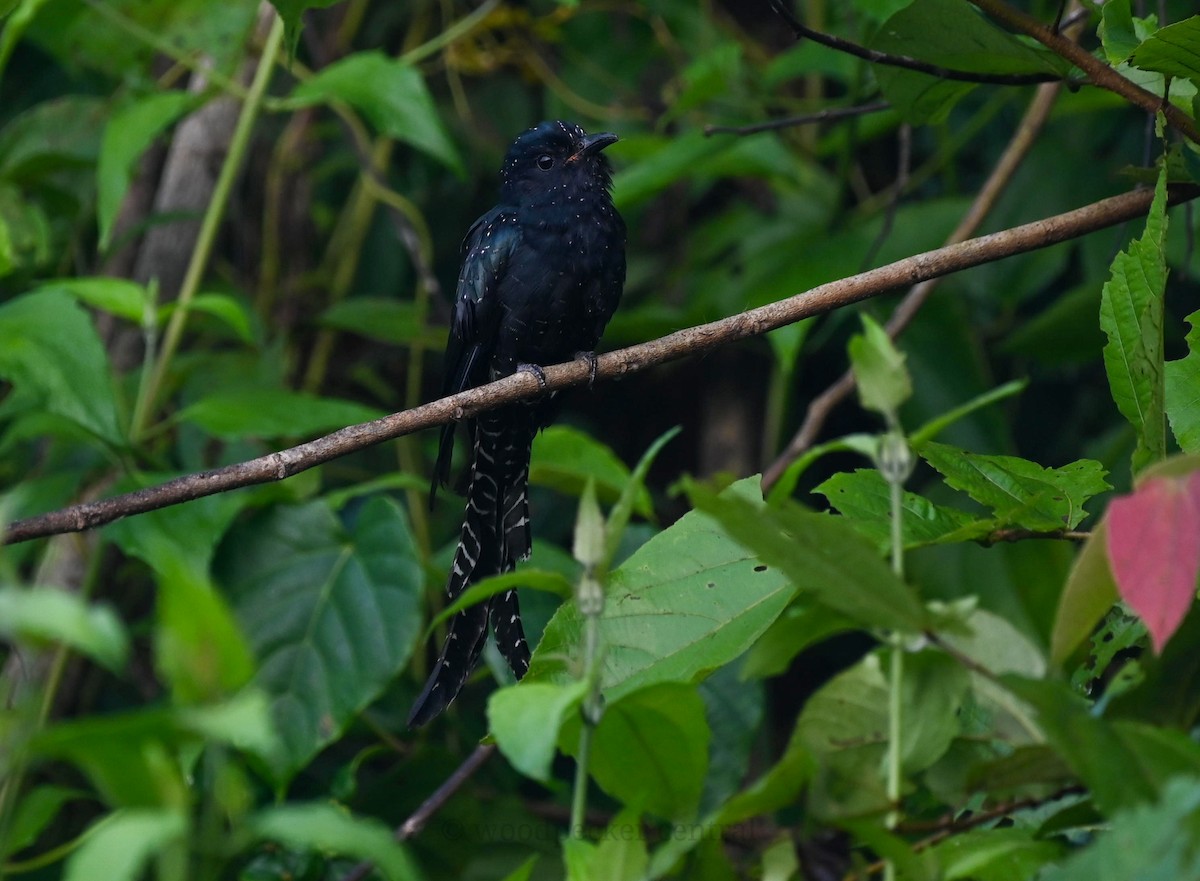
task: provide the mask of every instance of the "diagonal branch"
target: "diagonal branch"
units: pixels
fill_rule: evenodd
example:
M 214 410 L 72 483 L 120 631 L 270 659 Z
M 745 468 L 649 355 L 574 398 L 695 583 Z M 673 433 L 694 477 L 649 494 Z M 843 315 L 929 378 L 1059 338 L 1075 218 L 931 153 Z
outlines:
M 1003 0 L 969 0 L 976 6 L 994 19 L 1014 30 L 1032 37 L 1083 71 L 1094 85 L 1112 91 L 1151 114 L 1162 111 L 1170 125 L 1194 142 L 1200 143 L 1200 132 L 1195 121 L 1173 104 L 1136 84 L 1076 44 L 1070 37 L 1052 30 L 1035 18 L 1009 5 Z
M 836 36 L 812 29 L 795 17 L 782 0 L 767 0 L 775 12 L 786 21 L 799 39 L 808 39 L 836 50 L 878 64 L 908 69 L 946 80 L 975 83 L 1017 86 L 1060 81 L 1064 78 L 1056 73 L 1006 74 L 967 71 L 944 67 L 907 56 L 893 55 L 868 48 Z
M 751 337 L 903 287 L 1021 253 L 1053 245 L 1146 214 L 1153 194 L 1149 189 L 1118 195 L 1065 213 L 917 255 L 869 271 L 821 285 L 809 291 L 711 323 L 678 331 L 667 336 L 598 357 L 594 377 L 612 379 Z M 544 389 L 531 373 L 522 372 L 489 384 L 366 423 L 350 426 L 315 440 L 242 463 L 177 478 L 166 483 L 100 501 L 81 504 L 11 523 L 4 535 L 4 543 L 14 543 L 50 535 L 89 529 L 129 516 L 237 488 L 281 480 L 354 451 L 547 392 L 585 384 L 592 376 L 587 363 L 580 361 L 546 367 Z M 1200 186 L 1182 185 L 1169 188 L 1168 204 L 1176 204 L 1200 197 Z

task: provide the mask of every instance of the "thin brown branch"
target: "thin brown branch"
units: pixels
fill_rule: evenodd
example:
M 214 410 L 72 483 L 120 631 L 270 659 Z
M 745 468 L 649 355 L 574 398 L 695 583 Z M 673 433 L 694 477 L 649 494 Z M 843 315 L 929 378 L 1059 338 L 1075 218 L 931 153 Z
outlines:
M 1170 125 L 1194 142 L 1200 143 L 1200 132 L 1194 120 L 1176 106 L 1131 81 L 1078 45 L 1068 36 L 1056 32 L 1028 14 L 1012 7 L 1002 0 L 969 0 L 988 15 L 1013 30 L 1030 36 L 1083 71 L 1091 83 L 1121 96 L 1151 114 L 1161 111 Z
M 394 832 L 395 840 L 403 842 L 411 839 L 421 832 L 427 822 L 491 757 L 496 751 L 496 744 L 480 744 L 463 762 Z M 373 863 L 366 860 L 356 865 L 343 877 L 341 881 L 363 881 L 373 869 Z
M 747 135 L 761 132 L 824 122 L 865 115 L 889 109 L 891 105 L 884 100 L 863 105 L 829 108 L 816 112 L 743 126 L 706 125 L 703 130 L 706 137 L 716 134 L 726 134 Z
M 839 37 L 812 29 L 797 19 L 781 0 L 769 0 L 771 6 L 787 23 L 799 39 L 808 39 L 836 50 L 874 63 L 912 70 L 942 79 L 973 83 L 1018 86 L 1060 81 L 1064 78 L 1053 73 L 1004 74 L 976 72 L 947 68 L 906 56 L 894 55 L 873 50 Z
M 1018 128 L 992 172 L 965 215 L 947 239 L 947 246 L 965 241 L 979 228 L 1032 146 L 1046 121 L 1061 87 L 1061 83 L 1048 83 L 1039 87 Z M 811 401 L 801 426 L 786 448 L 764 472 L 763 485 L 768 489 L 777 482 L 788 466 L 812 446 L 832 411 L 855 391 L 856 383 L 853 373 L 848 371 Z M 889 335 L 894 340 L 906 329 L 937 286 L 939 279 L 930 278 L 914 286 L 897 306 L 885 327 Z
M 906 286 L 1082 236 L 1146 214 L 1153 194 L 1147 189 L 1115 196 L 1065 213 L 917 255 L 843 279 L 823 284 L 809 291 L 711 323 L 685 329 L 645 343 L 601 355 L 596 362 L 596 379 L 612 379 L 748 338 Z M 100 501 L 77 505 L 11 523 L 3 538 L 8 544 L 56 534 L 90 529 L 122 518 L 237 488 L 281 480 L 354 451 L 521 400 L 587 383 L 592 375 L 583 359 L 544 368 L 545 386 L 530 372 L 520 372 L 495 382 L 366 423 L 350 426 L 315 440 L 234 465 L 180 477 L 165 483 Z M 1169 187 L 1168 204 L 1177 204 L 1200 196 L 1200 186 L 1180 185 Z

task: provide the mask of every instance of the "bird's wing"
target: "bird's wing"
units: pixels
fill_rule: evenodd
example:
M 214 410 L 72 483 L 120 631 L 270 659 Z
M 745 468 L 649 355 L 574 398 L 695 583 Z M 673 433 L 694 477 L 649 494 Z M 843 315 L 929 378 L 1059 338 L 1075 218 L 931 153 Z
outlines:
M 486 382 L 501 311 L 497 290 L 507 270 L 510 258 L 520 241 L 519 227 L 513 211 L 498 207 L 480 217 L 468 231 L 462 246 L 463 255 L 446 354 L 443 395 L 451 395 Z M 453 445 L 454 423 L 442 427 L 431 493 L 431 503 L 438 484 L 448 484 Z

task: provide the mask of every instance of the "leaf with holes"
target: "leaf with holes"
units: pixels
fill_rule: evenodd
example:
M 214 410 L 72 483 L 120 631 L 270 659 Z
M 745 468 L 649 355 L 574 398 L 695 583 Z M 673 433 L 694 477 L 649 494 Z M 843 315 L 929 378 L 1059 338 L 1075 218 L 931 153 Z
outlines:
M 260 662 L 256 682 L 271 695 L 273 716 L 285 744 L 280 758 L 271 768 L 277 783 L 286 782 L 380 693 L 408 659 L 420 633 L 423 572 L 404 512 L 389 499 L 378 497 L 364 504 L 351 524 L 345 527 L 324 502 L 272 509 L 238 528 L 225 543 L 214 565 L 219 580 L 227 587 L 238 618 Z
M 755 555 L 730 538 L 711 517 L 693 511 L 647 542 L 611 574 L 606 589 L 606 603 L 600 624 L 603 652 L 601 683 L 610 702 L 638 689 L 658 682 L 690 682 L 741 655 L 771 624 L 794 595 L 794 586 L 779 569 L 761 564 Z M 569 681 L 575 678 L 577 649 L 582 643 L 583 620 L 573 603 L 562 605 L 548 624 L 532 661 L 526 681 Z M 732 485 L 721 497 L 737 497 L 753 508 L 763 508 L 757 477 Z

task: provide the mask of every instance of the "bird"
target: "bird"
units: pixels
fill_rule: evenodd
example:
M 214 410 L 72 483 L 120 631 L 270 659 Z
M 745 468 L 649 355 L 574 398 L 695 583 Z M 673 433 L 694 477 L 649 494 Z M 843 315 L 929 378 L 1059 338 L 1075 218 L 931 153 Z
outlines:
M 517 136 L 501 164 L 499 204 L 476 220 L 465 236 L 445 359 L 444 395 L 452 394 L 522 371 L 532 372 L 544 386 L 543 366 L 579 359 L 587 361 L 595 381 L 595 349 L 622 296 L 626 272 L 626 226 L 612 199 L 612 170 L 604 150 L 619 139 L 610 132 L 588 133 L 577 124 L 555 120 L 542 122 Z M 527 488 L 532 440 L 555 416 L 561 399 L 553 393 L 484 412 L 468 421 L 471 456 L 464 517 L 446 588 L 451 602 L 472 584 L 492 575 L 508 572 L 531 554 L 531 537 Z M 489 621 L 499 650 L 518 680 L 527 672 L 530 656 L 514 588 L 455 613 L 436 663 L 409 714 L 409 728 L 424 725 L 445 710 L 462 689 L 486 642 Z M 432 506 L 439 486 L 449 483 L 455 424 L 442 428 L 430 494 Z

